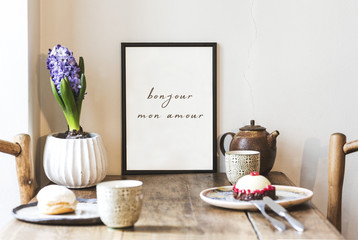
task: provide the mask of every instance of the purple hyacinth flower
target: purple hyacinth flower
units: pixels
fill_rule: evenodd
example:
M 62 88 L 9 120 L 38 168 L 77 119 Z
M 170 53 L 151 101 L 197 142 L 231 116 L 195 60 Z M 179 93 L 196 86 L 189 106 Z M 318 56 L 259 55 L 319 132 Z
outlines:
M 67 77 L 69 81 L 72 91 L 76 100 L 79 95 L 81 86 L 80 73 L 80 68 L 77 63 L 74 57 L 72 52 L 67 48 L 59 44 L 53 48 L 49 50 L 47 61 L 47 69 L 49 70 L 51 78 L 54 83 L 59 94 L 61 97 L 60 86 L 61 80 L 65 77 Z

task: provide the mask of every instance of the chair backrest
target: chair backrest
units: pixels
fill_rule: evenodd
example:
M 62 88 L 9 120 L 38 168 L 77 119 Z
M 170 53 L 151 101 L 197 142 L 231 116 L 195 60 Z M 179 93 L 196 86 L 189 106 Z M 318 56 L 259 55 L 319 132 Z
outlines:
M 6 141 L 0 140 L 0 152 L 6 153 L 15 156 L 16 162 L 16 169 L 18 182 L 20 193 L 20 198 L 21 204 L 27 203 L 33 198 L 35 190 L 33 163 L 31 151 L 31 139 L 29 135 L 25 134 L 20 134 L 15 137 L 14 143 Z
M 335 133 L 330 136 L 329 150 L 328 163 L 328 196 L 327 217 L 330 222 L 341 232 L 341 227 L 342 197 L 342 193 L 344 177 L 345 163 L 345 158 L 347 154 L 352 153 L 358 151 L 358 140 L 346 143 L 346 135 L 339 133 Z

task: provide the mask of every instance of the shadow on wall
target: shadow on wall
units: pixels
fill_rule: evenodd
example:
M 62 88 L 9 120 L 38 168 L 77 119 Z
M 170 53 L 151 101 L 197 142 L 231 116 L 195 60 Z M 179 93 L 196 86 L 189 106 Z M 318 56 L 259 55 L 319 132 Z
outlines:
M 221 167 L 222 169 L 221 158 L 220 149 L 219 142 L 222 136 L 223 135 L 219 135 L 216 140 L 217 146 L 216 145 L 217 149 L 216 157 L 217 167 L 217 172 L 224 172 L 225 170 L 226 169 L 222 170 Z
M 43 133 L 42 127 L 47 125 L 51 133 L 53 132 L 66 131 L 66 122 L 62 112 L 52 93 L 50 82 L 50 76 L 46 66 L 47 54 L 41 54 L 39 57 L 39 67 L 38 69 L 39 73 L 38 75 L 40 80 L 38 86 L 37 95 L 39 104 L 40 112 L 42 116 L 39 131 L 40 131 L 40 135 L 37 141 L 36 156 L 35 154 L 36 160 L 35 161 L 36 167 L 35 171 L 37 183 L 42 186 L 44 184 L 48 181 L 43 169 L 43 151 L 47 136 L 41 136 Z
M 342 232 L 344 236 L 348 239 L 353 239 L 357 237 L 354 235 L 358 220 L 358 219 L 354 213 L 353 209 L 357 208 L 356 204 L 358 196 L 358 178 L 356 175 L 356 169 L 358 169 L 358 153 L 353 153 L 346 156 L 345 172 L 343 188 L 342 205 Z
M 321 144 L 319 139 L 311 138 L 307 140 L 306 139 L 303 150 L 302 163 L 300 181 L 300 186 L 313 190 L 314 186 L 316 180 L 319 161 L 321 154 Z
M 305 142 L 302 162 L 300 186 L 313 190 L 314 194 L 312 201 L 315 206 L 326 216 L 328 191 L 328 169 L 329 137 L 327 137 L 327 144 L 323 145 L 321 143 L 318 139 L 313 138 L 309 139 Z M 355 231 L 358 221 L 358 219 L 354 213 L 354 209 L 356 209 L 356 200 L 358 197 L 358 177 L 355 177 L 355 173 L 358 168 L 358 153 L 347 155 L 345 166 L 345 174 L 343 187 L 342 208 L 342 234 L 348 239 L 356 239 Z
M 40 116 L 33 116 L 33 131 L 36 131 L 38 135 L 36 136 L 39 138 L 35 139 L 33 137 L 32 141 L 37 141 L 36 144 L 36 149 L 34 149 L 35 153 L 34 158 L 34 163 L 35 169 L 34 167 L 35 180 L 36 184 L 35 189 L 40 187 L 42 186 L 42 182 L 45 181 L 46 177 L 43 169 L 42 152 L 41 150 L 43 145 L 41 143 L 41 139 L 44 138 L 40 136 L 41 132 L 41 127 Z M 40 96 L 41 92 L 41 67 L 40 67 L 43 62 L 42 55 L 38 55 L 36 65 L 36 75 L 37 77 L 36 86 L 31 87 L 33 88 L 34 98 L 36 97 L 36 100 L 38 104 L 39 110 L 41 112 L 41 100 Z
M 49 72 L 46 67 L 47 55 L 41 53 L 40 58 L 40 71 L 39 96 L 38 94 L 40 105 L 40 111 L 45 121 L 51 132 L 66 131 L 67 124 L 63 115 L 63 113 L 59 105 L 56 101 L 54 97 L 51 89 Z M 41 123 L 42 127 L 45 124 Z
M 220 134 L 217 139 L 217 148 L 218 164 L 217 166 L 218 172 L 224 172 L 226 171 L 225 166 L 225 154 L 221 152 L 220 147 L 220 141 L 222 137 L 225 133 L 224 134 Z M 232 140 L 233 139 L 229 136 L 227 136 L 224 141 L 224 148 L 225 152 L 228 151 L 229 151 L 229 147 Z M 239 128 L 237 128 L 230 132 L 234 133 L 237 133 L 239 130 Z
M 35 159 L 34 163 L 36 167 L 35 170 L 35 176 L 37 184 L 40 188 L 45 184 L 47 184 L 49 180 L 48 179 L 44 171 L 43 164 L 43 151 L 46 139 L 47 136 L 40 136 L 37 141 Z
M 302 163 L 300 179 L 300 186 L 314 191 L 313 202 L 320 211 L 325 214 L 326 212 L 327 201 L 328 191 L 328 145 L 322 145 L 320 140 L 315 138 L 311 138 L 305 141 L 303 150 Z

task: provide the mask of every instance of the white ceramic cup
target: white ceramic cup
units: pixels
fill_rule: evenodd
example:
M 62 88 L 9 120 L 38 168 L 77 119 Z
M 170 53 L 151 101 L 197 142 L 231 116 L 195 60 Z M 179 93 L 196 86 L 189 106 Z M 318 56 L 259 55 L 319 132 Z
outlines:
M 143 182 L 136 180 L 117 180 L 115 181 L 110 181 L 104 182 L 97 184 L 96 188 L 97 192 L 97 202 L 99 214 L 102 221 L 105 225 L 111 228 L 121 228 L 130 227 L 134 225 L 139 218 L 142 206 L 142 198 L 143 200 L 142 188 Z
M 240 177 L 250 174 L 250 172 L 260 171 L 260 152 L 251 150 L 239 150 L 235 151 L 229 151 L 225 153 L 225 160 L 226 174 L 228 179 L 231 184 L 235 184 Z

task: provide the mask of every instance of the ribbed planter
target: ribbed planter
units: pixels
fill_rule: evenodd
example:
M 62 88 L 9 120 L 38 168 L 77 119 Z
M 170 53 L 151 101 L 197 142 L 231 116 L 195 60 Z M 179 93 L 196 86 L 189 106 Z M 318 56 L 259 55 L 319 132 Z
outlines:
M 46 176 L 53 182 L 59 185 L 62 185 L 71 188 L 84 188 L 93 186 L 102 181 L 106 175 L 108 163 L 107 156 L 101 137 L 95 133 L 90 133 L 90 138 L 80 139 L 67 139 L 56 137 L 60 134 L 51 134 L 47 136 L 44 152 L 43 163 Z

